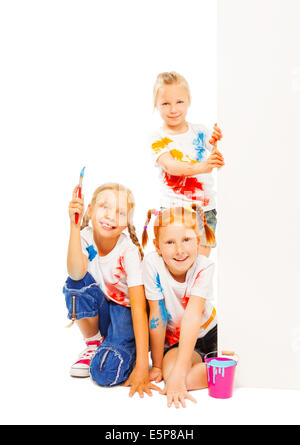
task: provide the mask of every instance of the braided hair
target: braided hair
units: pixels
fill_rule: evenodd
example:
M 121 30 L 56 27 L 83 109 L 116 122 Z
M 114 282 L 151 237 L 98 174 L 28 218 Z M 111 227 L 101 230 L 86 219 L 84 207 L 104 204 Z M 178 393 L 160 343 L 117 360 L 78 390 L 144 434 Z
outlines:
M 140 253 L 141 259 L 143 259 L 144 255 L 143 249 L 142 248 L 139 242 L 138 238 L 136 234 L 136 230 L 134 225 L 130 223 L 128 225 L 128 232 L 130 236 L 131 240 L 138 248 Z
M 201 222 L 200 229 L 204 227 L 207 244 L 212 245 L 216 244 L 215 243 L 215 235 L 213 231 L 207 224 L 205 213 L 202 207 L 198 205 L 194 204 L 190 207 L 197 212 L 199 220 L 198 219 L 198 224 L 199 226 L 199 221 Z
M 142 245 L 143 249 L 145 247 L 147 243 L 149 238 L 148 237 L 147 228 L 150 222 L 152 215 L 153 213 L 154 215 L 155 210 L 151 209 L 147 211 L 147 219 L 145 223 L 142 235 Z

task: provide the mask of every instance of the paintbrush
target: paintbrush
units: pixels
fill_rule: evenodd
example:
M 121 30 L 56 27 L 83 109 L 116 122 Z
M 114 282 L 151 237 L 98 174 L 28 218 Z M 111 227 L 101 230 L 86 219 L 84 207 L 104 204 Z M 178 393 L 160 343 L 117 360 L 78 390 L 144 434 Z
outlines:
M 82 187 L 82 182 L 84 174 L 85 167 L 84 166 L 80 173 L 79 185 L 77 193 L 77 197 L 80 198 L 81 198 L 82 194 L 81 195 Z M 75 213 L 75 224 L 78 224 L 79 214 L 77 213 Z

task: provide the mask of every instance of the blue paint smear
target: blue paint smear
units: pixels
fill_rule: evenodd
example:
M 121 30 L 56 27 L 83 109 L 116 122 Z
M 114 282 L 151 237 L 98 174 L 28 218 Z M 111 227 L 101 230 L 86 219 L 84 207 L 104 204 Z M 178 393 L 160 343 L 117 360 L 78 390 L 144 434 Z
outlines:
M 170 313 L 168 311 L 165 305 L 164 300 L 159 300 L 159 309 L 161 318 L 163 323 L 163 327 L 165 327 L 167 323 L 172 324 L 173 324 L 172 317 Z M 155 277 L 155 281 L 156 287 L 161 293 L 163 296 L 163 289 L 161 284 L 160 279 L 159 273 L 157 273 Z
M 161 318 L 163 323 L 163 327 L 165 327 L 167 323 L 168 319 L 166 308 L 163 300 L 160 300 L 159 303 L 159 309 Z
M 86 249 L 89 255 L 88 260 L 91 261 L 96 257 L 97 253 L 97 252 L 94 247 L 95 246 L 91 245 L 86 248 Z
M 203 132 L 199 132 L 196 139 L 193 140 L 193 144 L 196 152 L 196 161 L 201 161 L 205 152 L 204 139 L 205 136 Z
M 163 327 L 165 327 L 167 323 L 170 324 L 172 324 L 172 317 L 170 313 L 168 311 L 165 305 L 164 300 L 160 300 L 159 303 L 159 308 L 161 319 L 162 319 Z
M 159 273 L 157 273 L 155 279 L 155 281 L 157 289 L 159 289 L 159 290 L 163 295 L 163 289 L 161 285 Z
M 159 318 L 152 318 L 150 321 L 150 328 L 151 330 L 157 328 L 159 325 Z

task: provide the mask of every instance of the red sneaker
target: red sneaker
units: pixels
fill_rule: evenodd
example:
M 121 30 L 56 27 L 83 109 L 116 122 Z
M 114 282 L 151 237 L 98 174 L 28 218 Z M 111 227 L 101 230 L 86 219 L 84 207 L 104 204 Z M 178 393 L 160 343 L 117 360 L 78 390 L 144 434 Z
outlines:
M 104 339 L 102 336 L 101 340 L 95 340 L 86 342 L 87 347 L 81 352 L 79 356 L 77 361 L 72 365 L 70 371 L 70 375 L 74 377 L 89 377 L 90 373 L 89 371 L 90 367 L 90 362 L 95 355 L 97 349 L 102 343 Z

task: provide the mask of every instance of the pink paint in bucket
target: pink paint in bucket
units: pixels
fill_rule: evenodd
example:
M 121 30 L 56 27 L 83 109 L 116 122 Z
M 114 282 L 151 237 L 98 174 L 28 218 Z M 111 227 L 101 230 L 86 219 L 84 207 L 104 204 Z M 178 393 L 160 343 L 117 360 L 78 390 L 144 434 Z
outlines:
M 224 399 L 232 397 L 235 369 L 238 362 L 232 358 L 217 355 L 217 352 L 212 352 L 208 354 L 207 353 L 204 359 L 206 363 L 207 369 L 208 392 L 211 397 Z M 233 356 L 233 353 L 229 354 Z

